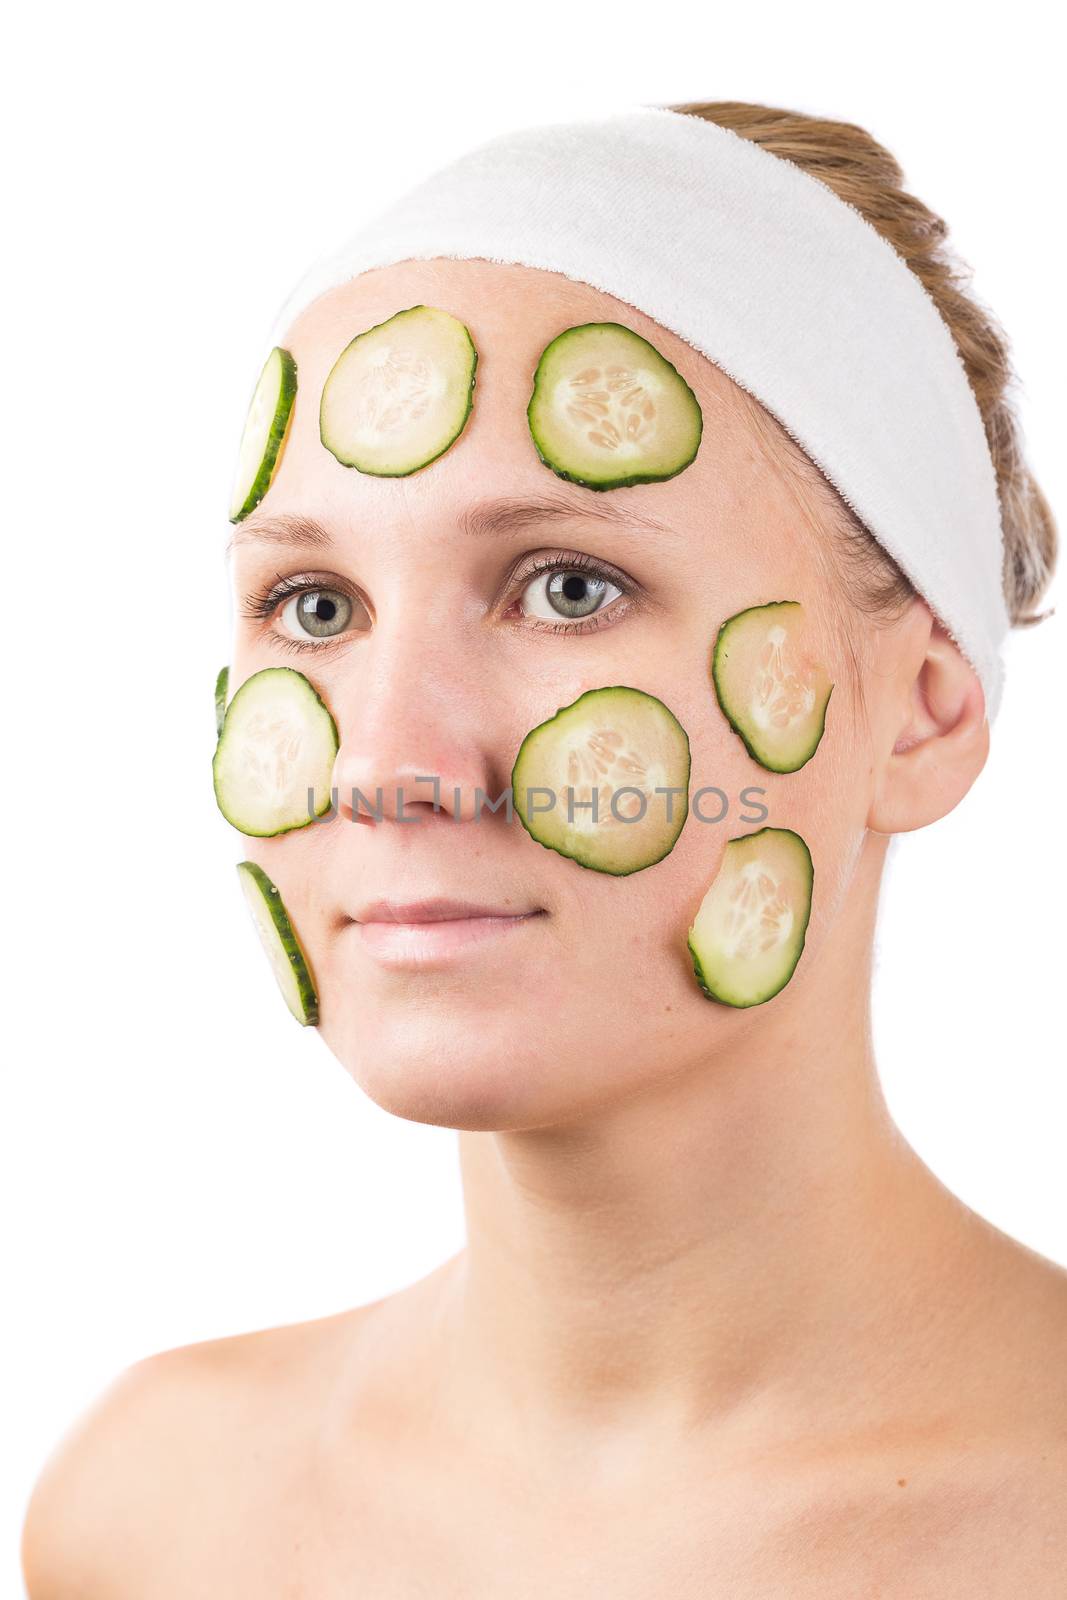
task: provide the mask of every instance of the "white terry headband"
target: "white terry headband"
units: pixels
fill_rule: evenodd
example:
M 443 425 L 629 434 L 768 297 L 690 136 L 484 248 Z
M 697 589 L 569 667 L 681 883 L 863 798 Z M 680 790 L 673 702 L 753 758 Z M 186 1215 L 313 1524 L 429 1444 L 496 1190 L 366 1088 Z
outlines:
M 1002 536 L 995 473 L 977 404 L 950 332 L 918 278 L 861 213 L 796 165 L 700 117 L 643 105 L 603 119 L 523 128 L 495 138 L 444 167 L 373 219 L 303 276 L 277 317 L 271 341 L 280 344 L 296 315 L 321 293 L 369 269 L 409 259 L 477 258 L 550 270 L 591 285 L 644 312 L 711 360 L 777 418 L 913 583 L 977 670 L 991 721 L 1000 703 L 1003 673 L 999 647 L 1010 626 L 1002 589 Z

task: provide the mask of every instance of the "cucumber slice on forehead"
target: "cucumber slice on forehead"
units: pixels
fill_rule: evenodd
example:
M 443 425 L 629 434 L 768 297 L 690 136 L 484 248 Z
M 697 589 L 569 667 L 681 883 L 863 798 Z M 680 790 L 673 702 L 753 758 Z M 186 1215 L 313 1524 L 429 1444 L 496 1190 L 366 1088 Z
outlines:
M 803 949 L 811 906 L 814 867 L 805 841 L 792 830 L 767 827 L 729 841 L 718 873 L 704 897 L 688 935 L 688 947 L 699 984 L 707 997 L 733 1007 L 748 1007 L 765 1002 L 779 992 L 791 978 Z
M 218 806 L 229 822 L 247 836 L 268 837 L 305 826 L 330 809 L 333 766 L 340 742 L 332 715 L 306 677 L 292 668 L 267 668 L 249 677 L 235 693 L 227 707 L 213 762 L 214 787 Z M 309 813 L 308 790 L 313 790 L 314 813 Z
M 542 462 L 562 478 L 600 490 L 668 479 L 682 471 L 696 456 L 702 433 L 702 413 L 694 392 L 674 366 L 640 335 L 618 322 L 599 322 L 577 325 L 559 334 L 543 351 L 535 371 L 533 392 L 527 410 L 530 431 Z
M 686 732 L 662 701 L 640 690 L 622 685 L 590 690 L 528 733 L 518 751 L 512 774 L 513 803 L 523 825 L 537 842 L 591 869 L 623 876 L 657 863 L 672 850 L 687 817 L 690 752 Z M 672 794 L 656 793 L 656 788 L 680 791 Z
M 237 869 L 243 892 L 261 941 L 289 1010 L 302 1025 L 315 1025 L 319 1018 L 319 1003 L 309 965 L 276 886 L 264 871 L 254 863 L 246 861 L 239 864 Z
M 782 773 L 796 771 L 811 758 L 823 735 L 826 711 L 833 685 L 825 668 L 813 654 L 803 607 L 796 601 L 781 601 L 746 609 L 721 624 L 712 657 L 712 675 L 720 707 L 752 757 L 768 770 Z
M 477 355 L 470 333 L 461 321 L 440 308 L 417 304 L 355 337 L 338 358 L 325 381 L 320 404 L 320 435 L 323 445 L 344 465 L 378 476 L 405 476 L 420 470 L 445 452 L 463 431 L 472 409 Z
M 262 370 L 248 411 L 240 445 L 236 472 L 231 497 L 229 520 L 236 523 L 249 514 L 264 496 L 278 467 L 291 420 L 297 384 L 297 371 L 294 359 L 288 351 L 275 346 Z

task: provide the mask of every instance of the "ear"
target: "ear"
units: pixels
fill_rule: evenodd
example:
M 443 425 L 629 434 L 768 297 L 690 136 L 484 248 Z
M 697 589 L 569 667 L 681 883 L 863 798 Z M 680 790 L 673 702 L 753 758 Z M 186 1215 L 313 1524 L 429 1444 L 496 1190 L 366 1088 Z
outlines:
M 960 802 L 984 766 L 989 751 L 989 730 L 982 687 L 972 666 L 924 602 L 914 602 L 900 631 L 891 678 L 895 692 L 887 698 L 887 716 L 879 743 L 885 753 L 866 825 L 875 832 L 888 834 L 915 830 L 944 816 Z

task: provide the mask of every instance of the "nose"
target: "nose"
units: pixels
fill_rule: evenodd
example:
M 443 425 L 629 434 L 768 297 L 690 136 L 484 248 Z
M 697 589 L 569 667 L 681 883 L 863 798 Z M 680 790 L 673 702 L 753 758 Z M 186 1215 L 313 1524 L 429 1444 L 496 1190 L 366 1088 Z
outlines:
M 493 710 L 500 703 L 491 663 L 475 641 L 463 642 L 428 627 L 424 616 L 421 622 L 404 618 L 379 624 L 343 673 L 343 682 L 331 693 L 340 739 L 331 782 L 339 814 L 351 821 L 374 824 L 388 821 L 403 826 L 440 815 L 458 822 L 480 816 L 491 820 L 494 804 L 510 786 L 511 758 Z

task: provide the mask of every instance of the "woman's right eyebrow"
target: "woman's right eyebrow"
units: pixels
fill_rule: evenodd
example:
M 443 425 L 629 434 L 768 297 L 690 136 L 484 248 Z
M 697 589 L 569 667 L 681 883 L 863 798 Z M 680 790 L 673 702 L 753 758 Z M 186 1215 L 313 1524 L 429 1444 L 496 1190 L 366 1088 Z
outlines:
M 675 528 L 635 510 L 631 504 L 608 506 L 593 499 L 586 488 L 579 499 L 564 496 L 506 497 L 479 502 L 465 508 L 459 520 L 462 532 L 478 537 L 518 533 L 540 524 L 555 524 L 585 519 L 606 523 L 641 539 L 674 542 L 682 537 Z M 312 517 L 296 513 L 269 514 L 252 512 L 232 532 L 225 551 L 228 559 L 237 549 L 253 543 L 322 550 L 333 549 L 334 541 L 330 532 Z
M 332 548 L 334 542 L 330 533 L 313 518 L 298 514 L 258 515 L 254 512 L 233 530 L 226 547 L 226 558 L 230 558 L 237 549 L 253 543 L 322 549 Z

